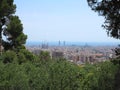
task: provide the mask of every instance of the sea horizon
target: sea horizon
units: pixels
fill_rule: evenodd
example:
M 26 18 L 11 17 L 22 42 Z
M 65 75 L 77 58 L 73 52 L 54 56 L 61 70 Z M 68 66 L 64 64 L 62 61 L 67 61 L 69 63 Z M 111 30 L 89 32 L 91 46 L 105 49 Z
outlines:
M 50 46 L 118 46 L 120 43 L 118 42 L 87 42 L 73 41 L 27 41 L 25 45 L 27 46 L 31 46 L 36 45 L 37 46 L 41 45 L 46 44 Z

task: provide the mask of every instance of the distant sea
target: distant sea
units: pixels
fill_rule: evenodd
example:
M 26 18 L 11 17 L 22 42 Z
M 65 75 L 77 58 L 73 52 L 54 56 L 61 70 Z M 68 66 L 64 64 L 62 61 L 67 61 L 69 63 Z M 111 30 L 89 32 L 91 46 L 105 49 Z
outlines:
M 39 46 L 43 44 L 46 44 L 50 46 L 118 46 L 120 43 L 118 42 L 74 42 L 70 41 L 72 42 L 66 42 L 68 41 L 64 42 L 66 41 L 62 42 L 63 41 L 59 42 L 61 41 L 57 42 L 58 41 L 54 42 L 38 42 L 32 41 L 28 41 L 26 44 L 26 46 Z

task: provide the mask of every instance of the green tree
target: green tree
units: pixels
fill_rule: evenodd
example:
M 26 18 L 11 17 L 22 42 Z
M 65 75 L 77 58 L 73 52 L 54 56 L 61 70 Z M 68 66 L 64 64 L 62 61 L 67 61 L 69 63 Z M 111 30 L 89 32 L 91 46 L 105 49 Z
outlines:
M 88 1 L 88 5 L 90 6 L 93 11 L 98 12 L 100 16 L 104 16 L 105 20 L 104 24 L 102 25 L 107 31 L 108 35 L 114 38 L 119 39 L 120 39 L 120 0 L 86 0 Z
M 11 15 L 15 13 L 16 6 L 13 2 L 15 1 L 13 0 L 0 0 L 0 19 L 1 19 L 5 16 L 9 17 Z
M 45 66 L 49 68 L 48 69 L 48 71 L 47 69 L 49 76 L 49 80 L 48 78 L 49 82 L 48 81 L 49 88 L 51 90 L 81 90 L 79 89 L 80 85 L 80 81 L 79 78 L 80 80 L 79 74 L 79 70 L 78 66 L 65 60 L 66 59 L 60 59 L 58 60 L 54 59 L 54 62 L 48 67 L 48 65 Z
M 98 12 L 98 13 L 100 16 L 104 16 L 105 20 L 103 25 L 102 25 L 107 31 L 108 35 L 114 38 L 119 39 L 120 39 L 120 0 L 86 0 L 88 1 L 88 5 L 90 6 L 93 11 Z M 118 56 L 117 58 L 113 60 L 114 65 L 115 64 L 119 64 L 120 65 L 120 46 L 114 50 L 116 55 Z M 119 84 L 120 82 L 120 76 L 119 78 L 120 74 L 120 66 L 119 68 L 115 76 L 116 78 L 116 83 L 115 85 L 116 89 L 114 90 L 119 90 L 120 88 Z
M 100 62 L 102 63 L 98 63 L 93 65 L 87 64 L 82 67 L 80 67 L 80 71 L 81 75 L 80 84 L 81 87 L 80 90 L 115 90 L 114 88 L 115 80 L 114 82 L 116 72 L 117 70 L 117 65 L 116 67 L 113 63 L 109 62 Z
M 14 62 L 15 63 L 18 59 L 16 53 L 13 51 L 7 51 L 3 53 L 1 57 L 2 61 L 4 62 L 2 63 L 13 63 Z
M 24 48 L 24 43 L 25 45 L 27 37 L 28 36 L 24 35 L 23 31 L 23 27 L 21 23 L 21 21 L 20 21 L 18 16 L 11 16 L 10 19 L 10 23 L 7 28 L 4 32 L 4 34 L 6 37 L 7 41 L 3 41 L 3 43 L 5 50 L 12 49 L 18 50 Z
M 13 0 L 0 0 L 0 36 L 2 36 L 2 31 L 4 36 L 6 36 L 6 40 L 0 40 L 5 50 L 13 49 L 18 50 L 25 47 L 24 46 L 24 45 L 26 41 L 27 37 L 23 32 L 23 27 L 19 18 L 19 17 L 14 15 L 14 14 L 16 10 L 16 6 L 13 2 L 15 1 Z M 3 37 L 0 37 L 1 38 Z
M 97 68 L 96 75 L 96 76 L 98 79 L 98 85 L 97 83 L 98 87 L 96 90 L 116 90 L 114 88 L 115 80 L 114 82 L 116 71 L 117 73 L 117 68 L 113 63 L 109 62 L 103 62 L 99 64 L 98 64 L 96 68 Z
M 51 59 L 50 54 L 48 51 L 41 51 L 39 54 L 40 61 L 41 60 L 50 60 Z
M 0 90 L 31 90 L 29 88 L 28 81 L 28 79 L 29 81 L 28 76 L 25 71 L 26 71 L 24 67 L 20 65 L 12 63 L 6 64 L 4 64 L 0 62 Z
M 26 62 L 26 61 L 35 62 L 37 61 L 37 56 L 36 56 L 32 53 L 29 51 L 25 49 L 21 49 L 17 54 L 19 59 L 19 61 L 18 59 L 19 64 Z

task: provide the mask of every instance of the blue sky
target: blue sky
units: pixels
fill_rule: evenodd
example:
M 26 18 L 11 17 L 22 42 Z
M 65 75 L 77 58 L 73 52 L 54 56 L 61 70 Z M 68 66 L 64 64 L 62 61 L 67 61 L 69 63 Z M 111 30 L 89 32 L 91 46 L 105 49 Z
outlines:
M 28 35 L 28 40 L 26 41 L 60 41 L 72 41 L 77 42 L 75 41 L 82 42 L 114 42 L 118 41 L 118 40 L 108 37 L 106 32 L 101 26 L 104 21 L 104 18 L 100 16 L 98 16 L 98 14 L 92 11 L 91 10 L 88 6 L 87 4 L 87 0 L 13 0 L 16 2 L 14 2 L 17 6 L 16 13 L 20 18 L 23 24 L 24 28 L 24 33 Z

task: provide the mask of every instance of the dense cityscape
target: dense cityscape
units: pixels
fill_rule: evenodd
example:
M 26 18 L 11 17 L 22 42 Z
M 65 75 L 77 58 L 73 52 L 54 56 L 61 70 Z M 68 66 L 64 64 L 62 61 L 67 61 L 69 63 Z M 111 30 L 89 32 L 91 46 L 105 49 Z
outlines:
M 105 45 L 101 46 L 102 45 L 98 46 L 91 46 L 87 44 L 83 45 L 84 46 L 74 45 L 64 45 L 66 44 L 60 45 L 60 42 L 58 45 L 54 46 L 50 46 L 46 43 L 39 45 L 35 45 L 27 46 L 27 49 L 32 52 L 36 54 L 38 54 L 42 51 L 46 51 L 50 53 L 51 58 L 65 58 L 65 59 L 70 61 L 71 62 L 78 64 L 91 63 L 91 64 L 104 61 L 109 60 L 112 58 L 116 57 L 115 56 L 113 49 L 116 47 L 114 46 L 103 46 Z

